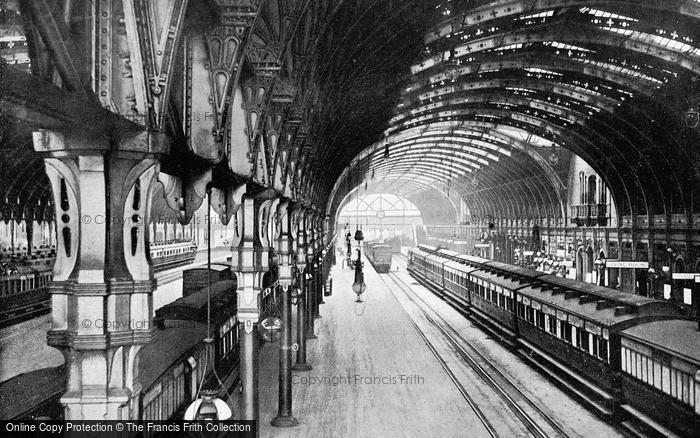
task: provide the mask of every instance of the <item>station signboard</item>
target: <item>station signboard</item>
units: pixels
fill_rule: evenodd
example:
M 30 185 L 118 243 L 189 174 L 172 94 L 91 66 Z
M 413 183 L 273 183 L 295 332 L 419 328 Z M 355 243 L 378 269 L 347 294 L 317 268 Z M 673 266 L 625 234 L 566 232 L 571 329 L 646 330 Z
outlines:
M 700 273 L 673 273 L 671 277 L 675 280 L 696 280 L 700 277 Z
M 606 268 L 617 268 L 640 269 L 648 269 L 649 265 L 647 261 L 629 261 L 611 260 L 607 260 L 605 264 Z

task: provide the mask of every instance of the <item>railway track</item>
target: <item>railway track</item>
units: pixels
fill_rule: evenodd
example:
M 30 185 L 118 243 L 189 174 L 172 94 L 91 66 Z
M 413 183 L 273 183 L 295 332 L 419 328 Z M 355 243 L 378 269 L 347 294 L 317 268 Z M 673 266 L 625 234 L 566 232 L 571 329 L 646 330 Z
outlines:
M 438 330 L 457 354 L 481 379 L 489 387 L 502 399 L 505 404 L 533 437 L 568 437 L 569 435 L 548 413 L 543 410 L 519 388 L 519 384 L 507 376 L 471 342 L 465 338 L 457 331 L 427 302 L 412 290 L 410 286 L 394 272 L 390 272 L 388 276 L 396 287 L 392 287 L 383 276 L 381 276 L 393 294 L 397 287 L 421 312 L 427 321 Z M 459 381 L 435 346 L 427 337 L 415 321 L 411 319 L 417 330 L 457 388 L 467 401 L 491 436 L 495 437 L 499 436 L 492 423 L 469 395 L 465 393 L 464 385 Z M 405 270 L 405 263 L 400 263 Z
M 50 304 L 50 299 L 44 300 L 20 306 L 15 307 L 9 310 L 3 310 L 0 314 L 0 329 L 12 326 L 20 323 L 40 316 L 49 313 L 51 309 Z

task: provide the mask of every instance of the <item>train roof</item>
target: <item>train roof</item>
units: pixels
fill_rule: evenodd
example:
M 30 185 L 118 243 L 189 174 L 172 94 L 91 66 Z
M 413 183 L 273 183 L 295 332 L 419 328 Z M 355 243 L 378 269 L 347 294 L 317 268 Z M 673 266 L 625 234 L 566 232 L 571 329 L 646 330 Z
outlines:
M 200 342 L 207 336 L 206 325 L 195 321 L 188 321 L 174 324 L 169 328 L 154 331 L 152 341 L 143 347 L 139 355 L 139 379 L 145 390 L 154 382 L 180 357 Z
M 457 259 L 468 263 L 473 264 L 481 265 L 490 261 L 489 259 L 481 258 L 481 257 L 464 254 L 461 254 L 456 257 Z
M 470 273 L 480 268 L 477 266 L 472 266 L 474 267 L 467 266 L 457 261 L 451 260 L 453 261 L 448 261 L 444 263 L 445 268 L 451 268 L 456 271 L 462 273 Z
M 438 255 L 432 254 L 428 254 L 425 258 L 427 260 L 437 264 L 445 263 L 447 261 L 444 259 L 445 258 Z
M 698 330 L 698 324 L 696 321 L 679 319 L 671 319 L 669 320 L 661 320 L 639 324 L 621 331 L 621 336 L 626 337 L 681 358 L 694 362 L 696 365 L 700 365 L 700 333 Z
M 67 373 L 65 364 L 57 367 L 39 369 L 18 375 L 1 383 L 0 388 L 0 418 L 7 420 L 26 414 L 51 397 L 63 394 L 66 390 Z
M 542 276 L 538 279 L 565 289 L 584 292 L 584 293 L 598 296 L 604 299 L 616 302 L 622 305 L 635 306 L 640 306 L 652 303 L 659 303 L 659 300 L 621 291 L 614 289 L 597 285 L 548 274 Z M 669 303 L 670 307 L 675 307 Z
M 155 247 L 165 247 L 184 246 L 191 245 L 196 246 L 195 241 L 186 240 L 185 241 L 181 241 L 161 242 L 152 243 L 148 246 Z
M 527 279 L 534 279 L 542 276 L 544 274 L 542 272 L 511 265 L 505 263 L 487 260 L 485 267 L 492 269 L 494 269 L 521 277 Z
M 207 305 L 207 286 L 185 297 L 180 298 L 156 310 L 156 318 L 160 320 L 181 320 L 206 321 Z M 211 289 L 211 311 L 212 317 L 217 323 L 236 312 L 236 280 L 223 280 L 212 284 Z
M 437 248 L 430 245 L 420 244 L 419 243 L 418 248 L 426 252 L 432 252 L 430 253 L 437 251 Z
M 561 287 L 551 282 L 544 282 L 551 276 L 545 275 L 536 279 L 535 283 L 526 286 L 517 291 L 520 295 L 528 297 L 542 303 L 570 314 L 606 327 L 613 327 L 642 317 L 679 316 L 678 308 L 670 303 L 648 299 L 635 305 L 626 304 L 630 302 L 616 300 L 614 296 L 606 295 L 604 288 L 598 286 L 596 290 L 592 288 Z
M 460 253 L 447 249 L 439 249 L 437 252 L 440 254 L 444 255 L 447 257 L 454 258 L 460 255 Z
M 371 244 L 372 249 L 373 248 L 391 248 L 391 246 L 384 243 L 378 242 Z
M 231 266 L 227 264 L 223 263 L 211 263 L 211 270 L 214 271 L 222 272 L 223 271 L 230 270 Z M 204 266 L 191 268 L 183 270 L 183 273 L 190 271 L 205 271 L 207 270 L 207 266 L 205 264 Z
M 469 271 L 470 276 L 478 278 L 495 284 L 510 290 L 517 290 L 523 287 L 524 283 L 518 279 L 514 279 L 513 277 L 505 278 L 502 274 L 491 272 L 485 271 L 480 268 L 476 268 L 470 272 Z M 522 280 L 526 281 L 529 279 L 524 279 Z

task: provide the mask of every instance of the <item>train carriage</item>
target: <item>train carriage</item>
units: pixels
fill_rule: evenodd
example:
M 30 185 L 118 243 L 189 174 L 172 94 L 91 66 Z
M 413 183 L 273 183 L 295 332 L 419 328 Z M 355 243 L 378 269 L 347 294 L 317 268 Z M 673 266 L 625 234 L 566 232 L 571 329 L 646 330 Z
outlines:
M 166 420 L 179 418 L 194 397 L 193 389 L 197 387 L 204 376 L 205 382 L 212 379 L 214 366 L 226 388 L 231 388 L 239 377 L 238 368 L 238 326 L 236 316 L 236 280 L 212 283 L 211 297 L 212 333 L 214 341 L 214 360 L 208 360 L 206 351 L 207 287 L 158 309 L 154 321 L 156 327 L 151 342 L 143 346 L 138 355 L 138 377 L 142 388 L 139 395 L 140 418 L 148 420 Z M 60 404 L 60 399 L 66 388 L 67 374 L 64 365 L 53 368 L 44 368 L 20 375 L 0 384 L 0 397 L 18 401 L 3 407 L 3 419 L 29 419 L 38 417 L 59 420 L 63 418 L 63 409 Z M 30 397 L 18 397 L 19 393 L 33 395 Z
M 428 280 L 440 286 L 444 286 L 444 276 L 443 267 L 445 260 L 441 257 L 437 255 L 428 255 L 425 257 L 426 263 L 426 272 L 425 274 Z
M 619 357 L 615 354 L 619 349 L 618 331 L 647 320 L 677 318 L 681 316 L 677 307 L 673 304 L 551 275 L 542 275 L 533 283 L 519 290 L 517 300 L 520 343 L 525 349 L 523 356 L 538 366 L 554 370 L 557 376 L 583 393 L 589 403 L 604 414 L 612 414 L 619 397 L 615 370 L 619 368 Z
M 142 394 L 143 400 L 142 419 L 153 420 L 165 420 L 179 418 L 194 396 L 189 388 L 196 388 L 203 378 L 212 379 L 214 367 L 225 388 L 231 388 L 238 378 L 239 345 L 236 298 L 237 283 L 234 279 L 213 283 L 210 291 L 205 287 L 196 292 L 181 298 L 157 310 L 154 322 L 159 329 L 155 333 L 153 341 L 141 351 L 140 366 L 156 368 L 150 370 L 143 368 L 140 372 L 144 389 Z M 209 300 L 211 307 L 211 335 L 213 339 L 213 362 L 206 357 L 206 339 L 207 304 Z
M 425 246 L 409 250 L 409 272 L 462 310 L 468 312 L 473 321 L 515 348 L 522 357 L 584 402 L 597 409 L 600 414 L 623 420 L 623 424 L 636 434 L 671 436 L 675 433 L 688 435 L 698 430 L 700 339 L 695 323 L 684 320 L 678 307 L 672 303 L 645 297 L 471 256 L 457 255 Z M 692 339 L 691 343 L 679 342 L 684 326 L 689 334 L 681 339 Z M 673 338 L 675 343 L 665 344 L 665 338 Z M 657 327 L 675 326 L 665 331 Z M 662 372 L 659 378 L 654 367 Z M 664 375 L 664 365 L 669 371 Z
M 188 239 L 183 241 L 161 242 L 150 243 L 150 255 L 154 271 L 157 272 L 189 264 L 193 262 L 197 251 L 197 245 Z
M 513 340 L 517 333 L 516 321 L 514 317 L 514 311 L 515 291 L 524 285 L 518 280 L 500 276 L 495 273 L 472 268 L 467 280 L 467 287 L 470 292 L 474 316 L 479 319 L 480 325 L 487 325 L 490 331 L 497 330 L 501 335 L 505 335 L 509 341 Z
M 445 274 L 444 283 L 446 290 L 453 294 L 454 298 L 458 300 L 463 304 L 467 305 L 471 304 L 470 298 L 466 284 L 468 271 L 464 271 L 464 266 L 455 261 L 447 261 L 444 265 Z
M 621 406 L 625 417 L 623 424 L 634 433 L 650 435 L 670 436 L 669 429 L 688 436 L 696 435 L 700 429 L 700 339 L 697 322 L 684 320 L 665 320 L 639 324 L 621 331 L 619 335 L 621 346 L 620 354 L 621 384 L 624 398 L 627 402 Z
M 391 270 L 392 260 L 392 250 L 391 246 L 375 242 L 367 245 L 365 254 L 377 273 L 386 273 Z
M 193 390 L 199 383 L 203 374 L 209 374 L 214 366 L 214 362 L 207 363 L 206 354 L 206 346 L 202 341 L 207 337 L 206 324 L 196 321 L 169 321 L 166 328 L 154 331 L 152 342 L 144 347 L 139 355 L 139 380 L 143 388 L 141 395 L 141 409 L 140 416 L 142 420 L 167 420 L 179 418 L 194 397 Z
M 55 250 L 47 248 L 38 248 L 33 254 L 9 255 L 11 259 L 0 261 L 0 328 L 7 327 L 18 323 L 50 312 L 50 297 L 48 286 L 53 276 L 53 267 L 55 260 Z M 154 243 L 150 245 L 150 255 L 154 272 L 162 271 L 192 263 L 195 257 L 197 246 L 189 241 Z
M 205 266 L 187 269 L 183 271 L 183 296 L 187 296 L 201 289 L 207 285 L 209 281 L 216 283 L 220 281 L 232 280 L 234 276 L 230 264 L 218 263 L 211 263 L 209 269 L 205 264 Z
M 38 269 L 24 265 L 19 265 L 11 271 L 0 277 L 0 306 L 2 310 L 0 314 L 0 328 L 7 327 L 27 319 L 48 313 L 50 309 L 49 303 L 50 297 L 48 286 L 52 279 L 53 271 L 51 264 L 43 269 Z
M 238 359 L 235 353 L 237 342 L 237 327 L 236 320 L 237 300 L 236 290 L 237 284 L 236 280 L 227 280 L 212 284 L 210 293 L 211 305 L 211 320 L 216 329 L 213 334 L 214 335 L 216 364 L 217 368 L 227 368 Z M 206 322 L 208 293 L 207 286 L 197 292 L 181 298 L 158 309 L 154 321 L 157 327 L 167 327 L 168 321 L 189 321 Z M 218 330 L 225 326 L 228 330 Z

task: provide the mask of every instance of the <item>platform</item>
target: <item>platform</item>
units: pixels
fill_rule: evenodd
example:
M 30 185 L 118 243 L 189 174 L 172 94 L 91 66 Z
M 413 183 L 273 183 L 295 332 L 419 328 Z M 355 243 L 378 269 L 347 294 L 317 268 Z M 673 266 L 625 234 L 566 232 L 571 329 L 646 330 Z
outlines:
M 406 436 L 463 436 L 465 428 L 479 423 L 447 375 L 441 369 L 426 345 L 417 334 L 407 314 L 385 287 L 369 263 L 365 262 L 365 280 L 368 286 L 365 305 L 354 304 L 355 296 L 351 288 L 354 273 L 348 269 L 333 268 L 333 295 L 320 307 L 322 318 L 315 321 L 318 339 L 308 341 L 308 361 L 314 367 L 310 372 L 293 372 L 293 411 L 301 425 L 288 429 L 273 428 L 270 424 L 277 412 L 278 353 L 277 344 L 267 345 L 261 350 L 260 365 L 260 417 L 261 437 Z M 469 436 L 489 436 L 486 432 L 474 427 Z M 354 383 L 356 376 L 360 379 L 381 380 L 377 383 Z M 383 377 L 385 382 L 394 377 L 397 383 L 380 383 Z M 312 379 L 320 379 L 322 383 L 307 383 Z

